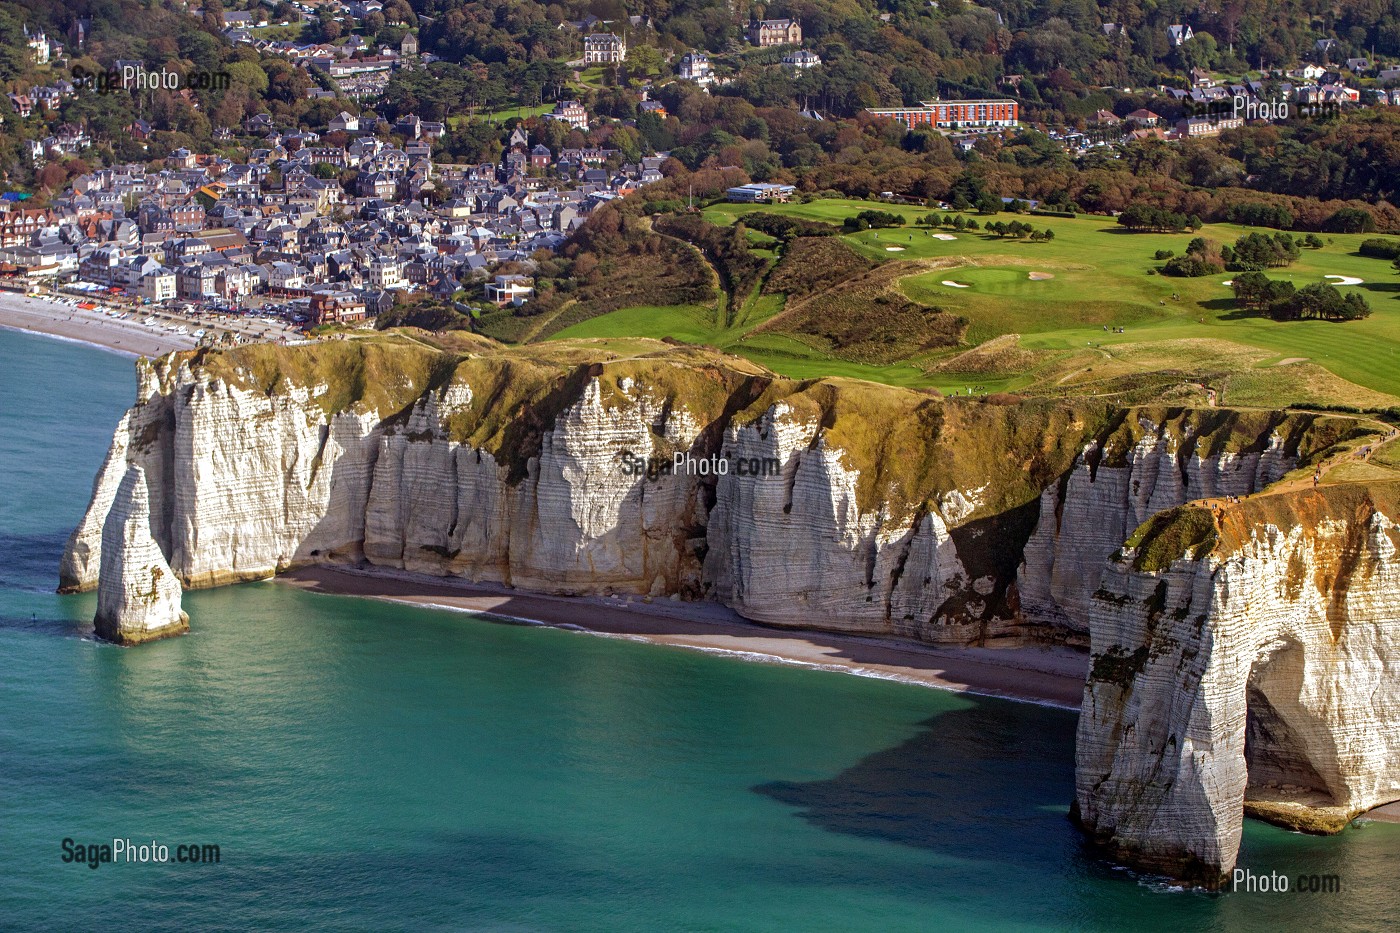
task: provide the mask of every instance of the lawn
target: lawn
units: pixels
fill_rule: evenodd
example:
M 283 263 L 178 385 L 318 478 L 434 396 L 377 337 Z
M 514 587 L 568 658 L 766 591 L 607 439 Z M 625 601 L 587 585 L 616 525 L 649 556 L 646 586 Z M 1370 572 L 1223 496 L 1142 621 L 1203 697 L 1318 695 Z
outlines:
M 909 274 L 899 285 L 908 297 L 967 318 L 969 346 L 1006 334 L 1020 334 L 1019 347 L 1043 369 L 1047 359 L 1071 372 L 1085 353 L 1108 363 L 1083 369 L 1093 377 L 1126 371 L 1243 372 L 1241 394 L 1267 403 L 1270 392 L 1288 390 L 1290 378 L 1311 386 L 1312 398 L 1347 405 L 1349 391 L 1374 405 L 1385 398 L 1356 391 L 1330 375 L 1381 394 L 1400 395 L 1400 278 L 1385 261 L 1358 256 L 1355 248 L 1370 235 L 1329 235 L 1322 249 L 1308 250 L 1291 266 L 1266 273 L 1302 286 L 1332 275 L 1359 277 L 1364 283 L 1340 289 L 1357 289 L 1369 299 L 1374 312 L 1368 320 L 1343 324 L 1314 321 L 1282 323 L 1238 313 L 1228 282 L 1230 273 L 1188 280 L 1157 274 L 1156 250 L 1182 252 L 1194 235 L 1229 244 L 1252 228 L 1222 224 L 1208 225 L 1196 234 L 1138 234 L 1126 232 L 1104 217 L 1051 218 L 1028 215 L 963 215 L 979 222 L 1018 219 L 1056 234 L 1048 243 L 1001 239 L 981 233 L 912 226 L 929 209 L 844 198 L 769 206 L 721 203 L 705 208 L 705 218 L 724 225 L 753 210 L 772 211 L 830 223 L 870 208 L 888 210 L 906 217 L 910 226 L 845 235 L 842 239 L 863 255 L 882 261 L 909 261 Z M 819 349 L 782 334 L 750 332 L 782 309 L 781 297 L 750 298 L 726 328 L 718 326 L 713 308 L 627 308 L 566 329 L 559 337 L 668 336 L 727 349 L 790 376 L 846 375 L 900 385 L 934 386 L 948 393 L 975 384 L 982 391 L 1016 390 L 1045 377 L 1029 369 L 970 373 L 926 372 L 934 364 L 958 354 L 945 351 L 881 367 L 832 359 Z M 768 238 L 751 233 L 750 241 L 767 249 Z M 1305 366 L 1277 368 L 1284 361 Z
M 712 344 L 719 333 L 715 325 L 715 309 L 696 305 L 665 307 L 635 307 L 623 309 L 575 324 L 553 335 L 553 339 L 598 338 L 629 338 L 646 337 L 659 339 L 668 336 L 685 342 Z
M 468 114 L 459 114 L 448 117 L 448 124 L 453 128 L 469 123 L 475 120 L 493 122 L 503 122 L 510 119 L 517 118 L 524 119 L 541 115 L 553 111 L 555 104 L 549 103 L 529 106 L 524 105 L 505 107 L 496 110 L 484 111 L 473 116 Z

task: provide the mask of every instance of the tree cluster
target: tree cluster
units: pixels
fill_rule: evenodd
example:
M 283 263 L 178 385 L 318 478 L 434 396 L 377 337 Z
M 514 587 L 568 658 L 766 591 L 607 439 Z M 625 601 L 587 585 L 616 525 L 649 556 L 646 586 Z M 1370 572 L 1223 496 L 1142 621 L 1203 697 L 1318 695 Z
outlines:
M 1335 287 L 1326 283 L 1316 283 L 1296 290 L 1291 282 L 1269 279 L 1261 272 L 1245 272 L 1234 278 L 1232 285 L 1236 301 L 1242 308 L 1265 314 L 1277 321 L 1291 321 L 1311 318 L 1332 321 L 1347 321 L 1364 319 L 1372 313 L 1366 298 L 1357 292 L 1349 292 L 1344 295 Z

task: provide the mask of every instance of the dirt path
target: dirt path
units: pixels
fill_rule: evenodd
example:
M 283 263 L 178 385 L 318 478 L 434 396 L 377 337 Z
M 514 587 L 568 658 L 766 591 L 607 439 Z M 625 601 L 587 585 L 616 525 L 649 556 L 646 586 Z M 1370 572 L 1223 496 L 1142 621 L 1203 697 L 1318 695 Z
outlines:
M 1281 481 L 1255 493 L 1237 498 L 1242 499 L 1279 495 L 1317 487 L 1324 483 L 1328 474 L 1336 468 L 1357 463 L 1368 463 L 1379 449 L 1400 440 L 1400 431 L 1377 421 L 1371 421 L 1383 434 L 1380 440 L 1367 443 L 1332 457 L 1318 465 L 1312 477 Z M 1203 504 L 1213 509 L 1229 504 L 1229 498 L 1220 496 L 1193 500 L 1193 504 Z M 1396 472 L 1396 478 L 1400 480 L 1400 472 Z

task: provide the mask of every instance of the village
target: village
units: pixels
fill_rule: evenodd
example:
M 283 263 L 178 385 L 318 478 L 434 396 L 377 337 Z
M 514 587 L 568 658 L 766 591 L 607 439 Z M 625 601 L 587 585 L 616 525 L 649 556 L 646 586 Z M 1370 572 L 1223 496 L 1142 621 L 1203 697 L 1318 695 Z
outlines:
M 18 194 L 0 201 L 0 284 L 13 290 L 60 289 L 74 295 L 186 313 L 269 313 L 299 328 L 365 323 L 412 295 L 427 295 L 470 313 L 527 303 L 534 291 L 531 273 L 539 250 L 557 250 L 597 206 L 661 180 L 667 151 L 627 161 L 617 149 L 585 145 L 551 147 L 532 137 L 530 127 L 557 120 L 579 141 L 601 119 L 579 100 L 562 97 L 532 119 L 500 128 L 505 144 L 499 161 L 466 165 L 434 159 L 450 124 L 404 113 L 392 122 L 342 110 L 318 129 L 280 125 L 266 112 L 214 132 L 217 139 L 245 141 L 247 161 L 179 147 L 153 162 L 109 165 L 75 177 L 42 207 L 29 207 Z M 1016 74 L 1001 79 L 1007 98 L 926 101 L 915 107 L 867 108 L 867 115 L 935 129 L 966 153 L 989 134 L 1009 138 L 1032 127 L 1074 154 L 1133 140 L 1179 141 L 1239 127 L 1274 96 L 1302 106 L 1400 105 L 1400 69 L 1366 58 L 1335 66 L 1311 62 L 1237 83 L 1197 68 L 1188 87 L 1159 86 L 1155 91 L 1172 120 L 1145 106 L 1122 115 L 1102 109 L 1076 127 L 1023 122 Z M 395 72 L 432 63 L 410 30 L 395 47 L 372 47 L 353 33 L 334 43 L 301 44 L 260 34 L 266 11 L 222 12 L 224 36 L 328 77 L 337 91 L 317 85 L 307 95 L 332 99 L 372 98 Z M 591 17 L 557 26 L 578 35 L 576 69 L 619 67 L 629 59 L 626 29 L 645 26 L 637 17 L 614 24 Z M 803 47 L 802 23 L 793 19 L 754 19 L 744 32 L 748 48 L 781 53 L 781 68 L 796 74 L 823 66 L 820 57 Z M 82 154 L 93 142 L 86 127 L 63 122 L 27 145 L 34 165 Z M 17 118 L 53 111 L 64 98 L 86 91 L 79 77 L 8 94 Z M 670 56 L 668 80 L 688 81 L 708 91 L 729 81 L 704 52 Z M 730 200 L 784 200 L 795 194 L 792 185 L 755 183 L 730 189 Z M 379 0 L 352 0 L 333 12 L 353 25 L 385 12 Z M 35 63 L 61 60 L 65 45 L 25 29 Z M 117 60 L 107 72 L 116 91 L 139 79 L 139 63 Z M 635 89 L 638 113 L 667 116 L 647 80 Z M 1177 47 L 1194 41 L 1190 25 L 1173 25 L 1166 38 Z M 151 124 L 139 118 L 126 128 L 133 140 L 151 139 Z M 81 49 L 83 20 L 64 39 Z M 1313 56 L 1325 63 L 1331 50 L 1320 39 Z M 1124 29 L 1105 23 L 1105 36 L 1122 40 Z M 820 121 L 823 114 L 808 107 L 801 116 Z M 1253 110 L 1239 115 L 1239 101 L 1253 102 Z M 285 5 L 304 18 L 313 8 Z

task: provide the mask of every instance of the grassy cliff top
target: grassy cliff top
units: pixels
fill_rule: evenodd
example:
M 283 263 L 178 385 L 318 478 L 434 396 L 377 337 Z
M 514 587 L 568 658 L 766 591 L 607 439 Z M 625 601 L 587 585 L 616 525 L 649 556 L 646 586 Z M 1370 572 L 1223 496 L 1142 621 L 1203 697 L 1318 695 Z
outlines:
M 1209 504 L 1191 504 L 1157 513 L 1136 530 L 1124 546 L 1136 549 L 1133 564 L 1135 570 L 1157 573 L 1183 557 L 1224 559 L 1240 551 L 1264 529 L 1271 526 L 1287 533 L 1300 526 L 1320 544 L 1319 529 L 1335 523 L 1342 535 L 1328 534 L 1326 544 L 1318 551 L 1323 557 L 1318 572 L 1335 574 L 1365 533 L 1372 516 L 1380 512 L 1393 523 L 1400 522 L 1400 479 L 1382 482 L 1325 484 L 1315 488 L 1308 486 L 1244 498 L 1237 502 L 1218 504 L 1214 511 Z M 1400 547 L 1400 533 L 1390 530 L 1395 544 Z

